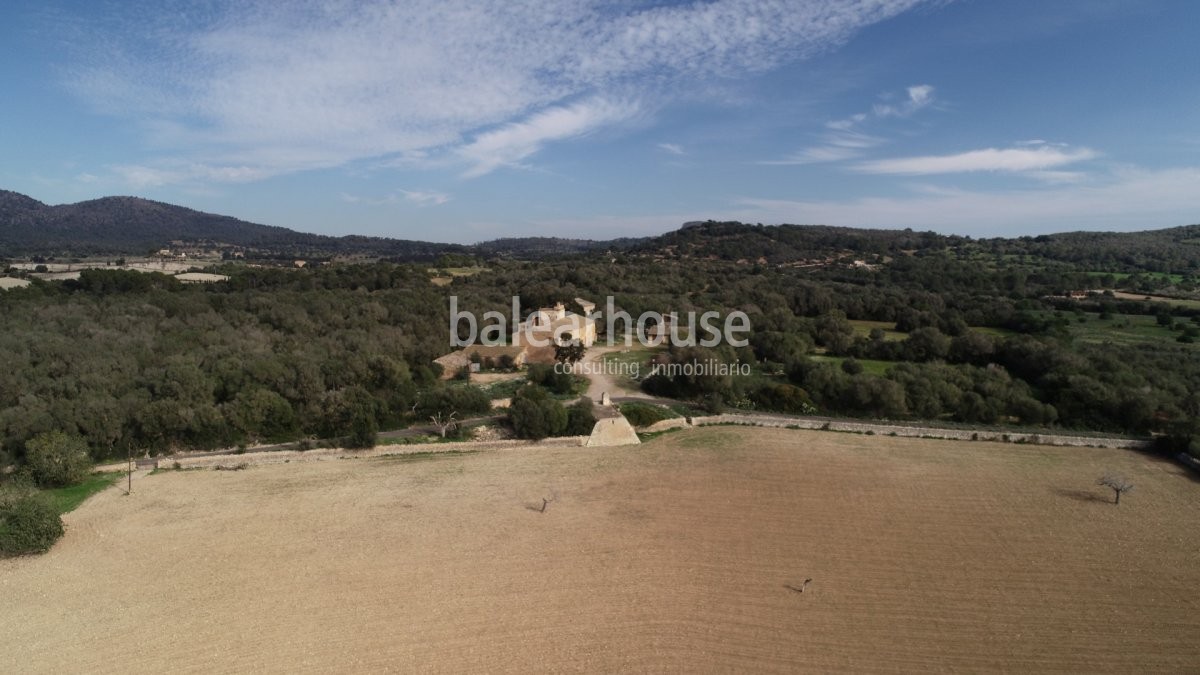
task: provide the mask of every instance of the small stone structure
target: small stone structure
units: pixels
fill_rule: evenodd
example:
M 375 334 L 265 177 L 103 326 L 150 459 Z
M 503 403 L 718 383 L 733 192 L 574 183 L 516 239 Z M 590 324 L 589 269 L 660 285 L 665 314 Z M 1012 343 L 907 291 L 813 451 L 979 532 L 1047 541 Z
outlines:
M 635 430 L 624 416 L 601 418 L 595 424 L 592 431 L 585 444 L 586 447 L 608 447 L 640 444 L 640 440 Z

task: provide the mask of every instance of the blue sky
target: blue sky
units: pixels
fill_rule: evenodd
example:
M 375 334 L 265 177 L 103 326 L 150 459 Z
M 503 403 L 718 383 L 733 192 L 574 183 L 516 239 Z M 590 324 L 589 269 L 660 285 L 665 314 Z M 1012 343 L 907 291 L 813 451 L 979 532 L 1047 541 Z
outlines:
M 463 242 L 510 236 L 545 235 L 604 239 L 664 232 L 692 219 L 915 228 L 980 236 L 1032 234 L 1077 229 L 1151 229 L 1200 222 L 1200 50 L 1195 45 L 1200 3 L 1104 0 L 1037 2 L 874 0 L 639 2 L 631 0 L 512 0 L 81 2 L 9 2 L 1 12 L 0 186 L 55 205 L 109 195 L 135 195 L 304 231 Z

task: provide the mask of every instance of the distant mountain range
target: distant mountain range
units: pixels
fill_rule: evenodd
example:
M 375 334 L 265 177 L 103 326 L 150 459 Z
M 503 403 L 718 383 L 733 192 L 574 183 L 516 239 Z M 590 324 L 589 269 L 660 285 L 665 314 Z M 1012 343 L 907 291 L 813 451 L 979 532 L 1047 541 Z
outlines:
M 343 255 L 373 256 L 402 261 L 432 261 L 445 254 L 536 259 L 608 250 L 655 256 L 779 262 L 809 259 L 837 252 L 890 253 L 941 248 L 961 244 L 968 238 L 927 232 L 796 225 L 763 226 L 733 222 L 693 221 L 660 236 L 602 241 L 543 237 L 499 239 L 469 246 L 465 245 L 358 236 L 330 237 L 259 224 L 134 197 L 110 197 L 53 207 L 16 192 L 0 190 L 0 257 L 118 255 L 142 255 L 182 242 L 191 246 L 243 249 L 249 257 L 316 258 Z M 1116 268 L 1123 266 L 1180 271 L 1200 267 L 1200 224 L 1161 230 L 1130 233 L 1079 232 L 1008 239 L 980 240 L 1010 252 L 1067 261 L 1092 261 Z
M 414 259 L 432 258 L 447 252 L 467 252 L 467 246 L 356 236 L 334 237 L 298 232 L 282 227 L 261 225 L 226 216 L 210 214 L 179 206 L 133 197 L 109 197 L 72 204 L 49 206 L 27 196 L 9 191 L 0 191 L 0 256 L 141 254 L 167 247 L 174 241 L 202 244 L 209 243 L 253 250 L 283 256 L 312 256 L 346 254 L 366 254 Z

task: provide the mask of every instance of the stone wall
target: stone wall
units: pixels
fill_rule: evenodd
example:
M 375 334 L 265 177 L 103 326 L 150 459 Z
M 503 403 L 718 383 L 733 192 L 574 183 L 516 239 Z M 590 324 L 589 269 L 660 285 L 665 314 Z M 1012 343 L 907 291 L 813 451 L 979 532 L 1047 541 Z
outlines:
M 589 439 L 585 436 L 549 438 L 539 441 L 514 440 L 472 441 L 441 443 L 420 443 L 405 445 L 384 445 L 362 450 L 334 448 L 326 448 L 303 451 L 271 451 L 213 455 L 185 458 L 162 457 L 157 459 L 156 469 L 233 467 L 241 464 L 252 465 L 273 464 L 303 461 L 318 461 L 429 453 L 440 453 L 546 447 L 583 447 Z
M 692 425 L 699 426 L 722 424 L 739 424 L 768 427 L 808 429 L 907 437 L 1008 442 L 1058 446 L 1114 448 L 1119 449 L 1145 449 L 1152 445 L 1150 441 L 1137 439 L 1076 436 L 1038 433 L 920 427 L 853 421 L 779 417 L 767 415 L 739 414 L 725 414 L 712 416 L 692 418 Z
M 679 418 L 673 418 L 659 421 L 641 428 L 641 431 L 645 433 L 655 433 L 677 429 L 688 428 L 693 425 L 686 419 L 681 417 Z

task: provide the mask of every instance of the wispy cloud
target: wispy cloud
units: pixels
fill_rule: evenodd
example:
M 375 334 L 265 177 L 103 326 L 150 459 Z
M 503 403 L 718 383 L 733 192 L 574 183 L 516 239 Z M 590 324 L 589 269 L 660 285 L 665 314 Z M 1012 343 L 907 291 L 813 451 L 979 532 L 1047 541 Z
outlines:
M 923 0 L 816 0 L 800 5 L 769 0 L 718 0 L 651 7 L 592 0 L 546 3 L 491 0 L 324 1 L 212 0 L 203 7 L 150 25 L 140 5 L 112 18 L 82 42 L 75 65 L 68 67 L 68 86 L 99 109 L 137 123 L 157 150 L 124 174 L 143 183 L 234 180 L 340 165 L 356 160 L 428 154 L 466 160 L 468 176 L 519 163 L 548 142 L 578 137 L 590 129 L 621 122 L 623 116 L 572 103 L 612 91 L 624 100 L 668 100 L 679 92 L 720 78 L 758 73 L 834 48 L 863 27 L 908 10 Z
M 1023 172 L 1042 171 L 1095 158 L 1099 154 L 1087 148 L 1069 149 L 1042 144 L 1032 147 L 1010 148 L 1005 149 L 989 148 L 948 155 L 937 155 L 884 159 L 859 163 L 854 169 L 861 173 L 907 175 L 923 175 L 974 172 Z
M 426 206 L 441 205 L 450 201 L 450 195 L 441 192 L 427 191 L 399 190 L 404 197 L 408 201 L 419 206 Z
M 623 215 L 600 215 L 570 219 L 529 220 L 518 225 L 498 223 L 474 233 L 479 240 L 504 235 L 552 235 L 566 231 L 606 231 L 621 236 L 650 235 L 677 228 L 686 221 L 711 219 L 769 223 L 822 224 L 853 227 L 911 228 L 977 236 L 1013 236 L 1083 229 L 1133 230 L 1195 222 L 1200 208 L 1200 193 L 1194 189 L 1200 182 L 1200 167 L 1153 170 L 1124 167 L 1086 184 L 1065 184 L 996 191 L 968 190 L 920 185 L 907 196 L 829 200 L 742 198 L 727 208 Z
M 442 192 L 423 190 L 412 190 L 400 189 L 381 198 L 369 198 L 344 192 L 339 192 L 339 198 L 346 203 L 355 204 L 364 204 L 372 206 L 378 206 L 399 204 L 403 201 L 420 207 L 441 205 L 451 201 L 451 195 Z
M 207 183 L 244 183 L 256 181 L 270 176 L 271 172 L 261 167 L 243 166 L 216 166 L 202 163 L 167 160 L 153 166 L 137 164 L 129 165 L 115 165 L 108 168 L 128 185 L 138 188 L 157 187 L 165 185 L 194 182 Z
M 907 117 L 930 105 L 934 102 L 934 87 L 925 84 L 908 87 L 906 91 L 907 99 L 897 104 L 887 103 L 878 103 L 873 106 L 873 113 L 878 117 Z
M 678 156 L 682 156 L 687 153 L 681 145 L 672 143 L 658 143 L 656 147 L 670 154 Z
M 827 122 L 819 144 L 802 149 L 782 159 L 762 161 L 764 165 L 798 165 L 844 161 L 862 157 L 866 150 L 885 144 L 885 138 L 863 131 L 863 127 L 875 120 L 891 117 L 908 117 L 921 109 L 932 105 L 935 99 L 934 86 L 923 84 L 906 88 L 907 99 L 901 104 L 876 104 L 869 113 L 858 113 L 846 118 Z
M 502 166 L 518 166 L 521 161 L 538 151 L 544 144 L 585 135 L 603 127 L 631 119 L 639 112 L 638 104 L 597 99 L 571 105 L 544 110 L 520 122 L 511 123 L 479 135 L 474 140 L 458 149 L 458 153 L 472 165 L 463 175 L 468 178 L 481 176 Z

